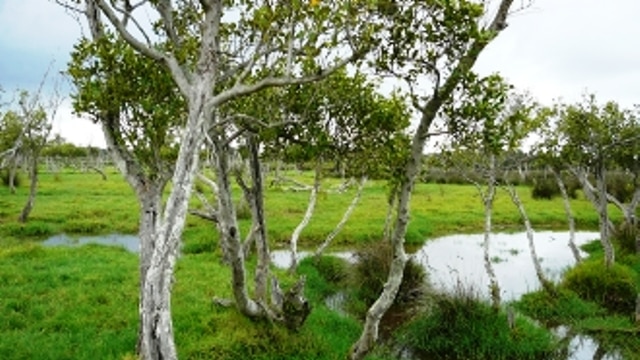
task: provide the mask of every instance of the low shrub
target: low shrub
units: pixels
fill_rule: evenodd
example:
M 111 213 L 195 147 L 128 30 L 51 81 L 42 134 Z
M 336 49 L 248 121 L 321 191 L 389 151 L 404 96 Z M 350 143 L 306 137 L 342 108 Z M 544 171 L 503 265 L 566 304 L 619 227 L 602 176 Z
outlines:
M 392 255 L 392 249 L 388 242 L 380 241 L 372 244 L 355 253 L 355 256 L 357 260 L 353 272 L 353 281 L 356 299 L 363 302 L 368 308 L 379 296 L 388 277 Z M 426 273 L 423 267 L 411 258 L 407 263 L 404 270 L 403 280 L 394 303 L 396 305 L 410 305 L 419 299 L 425 290 L 427 277 Z
M 598 304 L 588 301 L 582 299 L 575 293 L 566 288 L 557 288 L 555 296 L 544 290 L 540 290 L 522 295 L 520 300 L 514 303 L 514 307 L 519 311 L 528 316 L 552 326 L 559 324 L 566 324 L 578 320 L 588 318 L 594 316 L 604 315 L 604 311 Z
M 3 185 L 5 186 L 9 186 L 10 175 L 10 171 L 7 169 L 3 169 L 5 170 L 0 171 L 0 177 Z M 14 180 L 14 185 L 16 188 L 21 186 L 22 182 L 22 176 L 21 172 L 17 171 L 15 175 Z
M 436 359 L 471 359 L 475 360 L 494 359 L 552 359 L 557 349 L 555 338 L 549 331 L 535 325 L 526 318 L 515 316 L 515 323 L 513 327 L 509 326 L 509 316 L 502 310 L 498 312 L 488 303 L 480 299 L 477 291 L 472 288 L 465 288 L 462 284 L 454 294 L 441 294 L 434 296 L 431 309 L 420 314 L 396 335 L 396 340 L 402 348 L 412 351 L 413 358 Z
M 639 235 L 638 233 L 640 230 L 638 227 L 625 221 L 617 227 L 613 235 L 613 241 L 618 245 L 619 249 L 628 254 L 635 254 L 637 249 L 636 237 Z
M 346 260 L 338 257 L 332 256 L 321 256 L 319 259 L 315 259 L 314 263 L 320 275 L 327 281 L 334 284 L 342 284 L 348 279 L 349 275 L 349 265 Z
M 545 199 L 550 200 L 554 197 L 559 195 L 560 191 L 555 180 L 550 177 L 536 177 L 533 181 L 532 194 L 532 198 L 537 200 L 541 199 Z
M 612 312 L 623 313 L 629 313 L 633 311 L 635 307 L 635 300 L 638 293 L 636 282 L 636 275 L 633 270 L 626 266 L 616 263 L 611 268 L 607 269 L 601 261 L 586 261 L 579 264 L 567 272 L 561 285 L 573 291 L 582 298 L 596 303 Z

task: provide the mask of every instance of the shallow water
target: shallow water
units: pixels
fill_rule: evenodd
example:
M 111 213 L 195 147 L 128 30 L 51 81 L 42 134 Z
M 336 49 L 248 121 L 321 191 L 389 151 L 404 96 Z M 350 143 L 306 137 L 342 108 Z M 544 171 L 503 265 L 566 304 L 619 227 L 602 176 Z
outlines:
M 89 244 L 97 244 L 111 246 L 117 246 L 122 247 L 131 252 L 137 253 L 140 251 L 139 246 L 139 241 L 138 237 L 133 235 L 117 234 L 94 236 L 71 237 L 65 234 L 62 234 L 53 236 L 42 242 L 42 246 L 79 246 Z
M 435 285 L 451 291 L 458 281 L 473 286 L 487 296 L 489 281 L 484 267 L 483 252 L 483 234 L 472 234 L 470 235 L 455 235 L 443 237 L 428 241 L 419 251 L 414 254 L 415 259 L 427 268 L 431 280 Z M 522 294 L 539 289 L 540 284 L 536 276 L 525 233 L 497 233 L 491 235 L 490 256 L 502 292 L 503 300 L 511 300 L 519 298 Z M 566 268 L 571 266 L 576 262 L 568 245 L 568 232 L 545 232 L 535 232 L 534 239 L 537 255 L 546 274 L 552 280 L 558 280 Z M 600 234 L 593 232 L 576 232 L 575 241 L 578 246 L 598 238 Z
M 418 251 L 413 255 L 417 261 L 427 268 L 431 281 L 437 286 L 447 291 L 452 290 L 458 281 L 474 287 L 488 297 L 488 280 L 483 264 L 482 233 L 469 235 L 453 235 L 430 240 Z M 525 233 L 515 233 L 509 234 L 492 234 L 490 253 L 504 300 L 518 299 L 522 294 L 538 289 L 540 285 L 535 274 Z M 538 256 L 547 275 L 553 279 L 559 279 L 563 270 L 575 263 L 568 245 L 568 232 L 536 232 L 534 239 Z M 72 237 L 63 234 L 52 237 L 43 242 L 43 246 L 79 246 L 87 244 L 97 244 L 122 247 L 131 252 L 139 253 L 139 241 L 137 236 L 118 234 L 95 236 Z M 559 337 L 571 336 L 569 348 L 571 354 L 567 360 L 592 360 L 598 351 L 598 343 L 592 338 L 582 335 L 569 335 L 566 327 L 561 327 L 555 330 Z M 291 258 L 289 250 L 272 251 L 271 258 L 274 265 L 284 268 L 290 266 Z M 577 232 L 575 239 L 578 246 L 598 238 L 599 234 L 594 232 Z M 340 293 L 334 297 L 327 299 L 327 305 L 339 312 L 343 312 L 344 294 Z M 338 252 L 329 254 L 355 262 L 352 252 Z M 606 354 L 601 360 L 622 360 L 618 354 Z M 299 260 L 313 254 L 302 250 L 299 254 Z

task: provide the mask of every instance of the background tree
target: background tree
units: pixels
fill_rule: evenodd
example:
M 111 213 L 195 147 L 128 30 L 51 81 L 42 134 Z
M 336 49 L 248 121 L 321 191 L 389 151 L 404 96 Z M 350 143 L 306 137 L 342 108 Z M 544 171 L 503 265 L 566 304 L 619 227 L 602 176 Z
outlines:
M 410 100 L 419 122 L 411 141 L 409 153 L 398 176 L 397 215 L 391 238 L 393 256 L 388 278 L 381 295 L 368 310 L 362 334 L 351 350 L 351 359 L 361 359 L 371 350 L 377 340 L 379 321 L 392 304 L 400 285 L 407 258 L 404 247 L 404 240 L 409 220 L 409 206 L 414 183 L 422 165 L 423 149 L 435 120 L 440 113 L 444 104 L 453 100 L 454 94 L 460 87 L 461 81 L 472 72 L 472 67 L 483 50 L 506 26 L 506 20 L 513 1 L 503 0 L 498 5 L 489 22 L 483 22 L 484 5 L 468 1 L 445 2 L 437 1 L 415 2 L 397 2 L 381 1 L 377 3 L 378 21 L 386 25 L 380 35 L 383 39 L 373 55 L 372 64 L 378 72 L 402 80 L 406 85 Z
M 558 130 L 559 141 L 564 145 L 562 149 L 562 158 L 569 162 L 571 171 L 577 178 L 581 184 L 586 197 L 593 203 L 599 215 L 600 233 L 600 239 L 605 252 L 605 263 L 608 268 L 615 262 L 614 250 L 610 237 L 612 227 L 607 208 L 610 199 L 607 189 L 607 170 L 614 165 L 614 156 L 616 150 L 632 140 L 619 137 L 624 133 L 623 129 L 626 116 L 625 111 L 613 102 L 609 102 L 602 106 L 598 105 L 594 96 L 588 96 L 580 103 L 572 105 L 558 105 L 557 111 L 559 117 Z M 589 179 L 592 174 L 596 182 L 595 190 Z
M 14 179 L 18 165 L 24 165 L 28 172 L 30 180 L 29 193 L 27 200 L 19 216 L 19 222 L 26 222 L 34 206 L 37 191 L 38 177 L 38 167 L 41 152 L 47 143 L 53 121 L 61 101 L 54 88 L 54 94 L 45 100 L 43 92 L 43 88 L 46 78 L 46 74 L 38 89 L 32 94 L 26 91 L 20 91 L 17 97 L 17 107 L 4 113 L 0 121 L 1 145 L 5 150 L 0 155 L 0 160 L 9 166 L 9 185 L 14 193 Z

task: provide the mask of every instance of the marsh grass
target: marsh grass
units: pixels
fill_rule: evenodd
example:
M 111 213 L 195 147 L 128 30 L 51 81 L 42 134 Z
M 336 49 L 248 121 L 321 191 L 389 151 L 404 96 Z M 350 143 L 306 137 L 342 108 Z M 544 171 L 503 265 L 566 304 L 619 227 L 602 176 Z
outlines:
M 137 332 L 138 258 L 122 249 L 91 245 L 74 248 L 43 248 L 35 242 L 64 232 L 70 235 L 92 235 L 116 233 L 135 234 L 138 227 L 138 209 L 134 193 L 118 173 L 109 168 L 107 180 L 102 180 L 98 174 L 63 171 L 55 174 L 42 172 L 36 204 L 29 223 L 17 223 L 17 216 L 27 197 L 27 189 L 20 187 L 14 196 L 6 187 L 0 187 L 0 359 L 133 359 Z M 231 298 L 229 268 L 222 265 L 218 254 L 217 233 L 213 223 L 189 216 L 183 234 L 183 255 L 178 262 L 173 303 L 175 332 L 180 359 L 342 359 L 359 334 L 360 327 L 356 319 L 329 310 L 323 299 L 343 287 L 340 265 L 333 263 L 320 264 L 321 271 L 304 260 L 299 270 L 308 276 L 307 295 L 314 309 L 300 332 L 295 334 L 267 322 L 251 321 L 232 308 L 220 308 L 211 304 L 213 296 Z M 481 203 L 473 187 L 460 185 L 417 184 L 412 205 L 412 220 L 406 238 L 409 244 L 421 244 L 428 237 L 447 233 L 472 232 L 481 228 L 483 220 Z M 380 240 L 386 212 L 387 187 L 383 181 L 370 181 L 366 187 L 360 203 L 342 232 L 335 240 L 337 246 L 365 245 Z M 273 248 L 286 243 L 304 213 L 309 194 L 271 187 L 266 189 L 266 210 L 268 232 Z M 354 188 L 341 194 L 324 191 L 319 197 L 316 213 L 302 235 L 301 246 L 314 247 L 336 226 L 354 194 Z M 540 229 L 564 228 L 566 223 L 560 200 L 533 201 L 527 187 L 518 188 L 536 227 Z M 520 222 L 507 195 L 499 194 L 496 200 L 495 223 L 498 230 L 520 228 Z M 588 202 L 580 197 L 572 202 L 580 229 L 594 229 L 597 225 L 597 216 Z M 296 282 L 294 278 L 281 272 L 284 287 Z M 304 172 L 292 174 L 309 183 L 313 177 Z M 339 179 L 326 179 L 325 190 L 340 183 Z M 250 220 L 242 220 L 240 224 L 245 234 Z M 248 274 L 252 274 L 254 265 L 250 260 Z
M 453 294 L 433 294 L 429 307 L 400 331 L 396 338 L 397 346 L 404 349 L 409 349 L 417 359 L 488 359 L 553 359 L 558 349 L 557 342 L 549 331 L 534 324 L 527 318 L 516 316 L 514 327 L 510 328 L 507 314 L 503 309 L 497 312 L 489 303 L 481 299 L 478 291 L 473 288 L 460 284 Z
M 74 248 L 46 248 L 32 243 L 3 248 L 0 253 L 0 359 L 114 359 L 133 358 L 137 332 L 137 257 L 119 248 L 90 245 Z M 320 301 L 313 303 L 314 310 L 299 334 L 265 321 L 253 321 L 239 314 L 235 309 L 214 306 L 211 300 L 214 296 L 230 298 L 229 268 L 222 266 L 219 258 L 210 254 L 184 255 L 178 263 L 173 301 L 173 317 L 180 359 L 342 359 L 359 333 L 359 324 L 353 319 L 343 317 L 330 310 Z M 322 278 L 314 278 L 309 289 L 309 299 L 321 299 Z M 285 287 L 295 280 L 284 278 Z
M 17 194 L 11 195 L 7 187 L 0 187 L 0 236 L 39 239 L 55 234 L 64 233 L 89 235 L 115 233 L 136 234 L 138 226 L 138 206 L 133 192 L 121 176 L 110 169 L 106 182 L 96 174 L 67 172 L 42 174 L 35 206 L 29 223 L 22 225 L 17 223 L 17 216 L 27 197 L 28 189 L 18 188 Z M 406 237 L 408 245 L 420 245 L 428 238 L 445 234 L 477 232 L 483 225 L 482 204 L 473 185 L 417 184 L 411 206 L 411 220 Z M 365 188 L 360 202 L 342 231 L 333 242 L 337 246 L 350 246 L 377 241 L 382 234 L 386 212 L 387 184 L 383 181 L 370 181 Z M 295 192 L 275 186 L 265 188 L 267 228 L 272 247 L 285 246 L 304 214 L 309 196 L 308 192 Z M 301 235 L 300 246 L 313 247 L 325 238 L 339 221 L 356 191 L 352 188 L 343 193 L 329 192 L 343 180 L 326 178 L 317 202 L 317 208 L 308 226 Z M 532 200 L 528 187 L 520 187 L 518 190 L 535 229 L 565 229 L 567 225 L 561 200 Z M 494 225 L 496 231 L 519 230 L 521 222 L 508 196 L 500 191 L 495 200 Z M 214 225 L 189 215 L 186 226 L 196 237 L 184 236 L 185 244 L 193 241 L 196 252 L 208 247 L 217 237 Z M 579 229 L 597 229 L 598 218 L 590 203 L 580 196 L 571 202 Z M 287 176 L 296 176 L 301 181 L 311 182 L 312 178 L 309 172 L 292 172 Z M 250 219 L 241 219 L 240 224 L 244 234 L 249 230 Z M 612 208 L 611 214 L 614 221 L 620 218 L 620 212 Z M 236 201 L 240 203 L 240 190 L 235 190 Z M 207 242 L 201 238 L 205 235 L 212 240 Z M 199 206 L 198 201 L 192 200 L 192 206 Z
M 636 359 L 640 351 L 640 328 L 631 315 L 633 310 L 626 301 L 630 299 L 619 298 L 616 294 L 613 301 L 603 302 L 606 296 L 610 297 L 622 287 L 622 293 L 632 290 L 633 294 L 627 296 L 633 299 L 640 288 L 640 255 L 625 254 L 619 256 L 614 270 L 610 272 L 604 270 L 602 246 L 599 241 L 593 241 L 580 247 L 590 255 L 582 264 L 566 272 L 573 282 L 578 281 L 578 291 L 582 296 L 571 290 L 577 286 L 568 286 L 566 278 L 557 288 L 558 296 L 554 297 L 542 290 L 523 295 L 523 297 L 513 305 L 520 311 L 528 316 L 552 326 L 562 324 L 571 327 L 572 331 L 589 335 L 599 341 L 607 351 L 619 352 L 623 359 Z M 635 288 L 630 282 L 635 281 Z

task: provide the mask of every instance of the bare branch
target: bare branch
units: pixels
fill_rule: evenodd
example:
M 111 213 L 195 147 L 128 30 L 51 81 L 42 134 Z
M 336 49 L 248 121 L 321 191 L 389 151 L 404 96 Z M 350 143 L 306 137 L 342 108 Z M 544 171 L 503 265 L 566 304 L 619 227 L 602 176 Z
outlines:
M 363 55 L 360 53 L 354 53 L 350 56 L 341 60 L 335 65 L 319 72 L 315 75 L 305 76 L 299 78 L 281 77 L 269 77 L 258 81 L 252 84 L 241 84 L 233 86 L 231 89 L 226 90 L 215 96 L 211 99 L 212 106 L 218 106 L 232 99 L 242 95 L 247 95 L 258 91 L 268 87 L 281 86 L 306 83 L 320 80 L 330 75 L 346 65 Z

